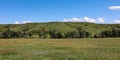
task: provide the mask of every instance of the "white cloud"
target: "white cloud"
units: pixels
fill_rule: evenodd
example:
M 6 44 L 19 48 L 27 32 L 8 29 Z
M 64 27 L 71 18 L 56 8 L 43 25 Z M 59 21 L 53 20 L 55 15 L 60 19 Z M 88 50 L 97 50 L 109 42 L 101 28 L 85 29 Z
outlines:
M 31 21 L 22 21 L 22 23 L 29 23 L 33 21 Z
M 104 22 L 104 18 L 98 18 L 98 22 Z
M 21 24 L 18 22 L 13 22 L 16 24 Z
M 17 21 L 13 23 L 17 24 L 21 24 L 30 23 L 33 21 L 25 21 L 17 22 Z
M 91 19 L 88 17 L 84 17 L 85 22 L 86 21 L 89 21 Z
M 113 20 L 117 23 L 120 23 L 120 20 Z
M 112 10 L 120 10 L 120 6 L 110 6 L 109 9 Z
M 72 20 L 76 21 L 80 21 L 80 19 L 78 18 L 72 18 Z
M 67 19 L 63 19 L 64 23 L 65 22 L 69 21 Z
M 68 19 L 63 19 L 65 23 L 66 22 L 79 22 L 81 20 L 78 18 L 70 18 Z
M 97 19 L 86 17 L 82 17 L 84 18 L 73 18 L 63 19 L 65 23 L 66 22 L 84 22 L 97 23 L 103 23 L 104 22 L 104 18 L 97 18 Z
M 96 20 L 92 18 L 86 17 L 84 17 L 85 22 L 97 23 L 96 22 Z

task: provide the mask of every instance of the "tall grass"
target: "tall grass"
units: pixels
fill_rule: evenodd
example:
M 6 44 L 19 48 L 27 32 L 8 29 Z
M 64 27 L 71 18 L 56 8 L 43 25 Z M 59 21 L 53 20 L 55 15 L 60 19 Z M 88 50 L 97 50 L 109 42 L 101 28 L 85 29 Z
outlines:
M 96 38 L 79 39 L 40 39 L 34 38 L 36 39 L 0 39 L 0 60 L 119 60 L 120 58 L 120 38 L 98 38 L 94 39 Z

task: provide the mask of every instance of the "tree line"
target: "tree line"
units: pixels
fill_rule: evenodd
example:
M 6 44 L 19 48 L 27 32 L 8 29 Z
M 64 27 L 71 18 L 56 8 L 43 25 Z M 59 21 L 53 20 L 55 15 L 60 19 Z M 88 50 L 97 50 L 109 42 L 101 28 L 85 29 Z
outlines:
M 101 38 L 114 37 L 120 37 L 120 28 L 111 28 L 113 29 L 103 31 L 98 34 L 94 34 L 94 37 L 97 38 Z
M 33 31 L 36 32 L 39 37 L 40 38 L 44 39 L 49 38 L 99 38 L 114 37 L 120 37 L 120 29 L 118 28 L 113 28 L 109 30 L 106 30 L 96 34 L 95 33 L 93 37 L 92 34 L 84 29 L 80 28 L 78 28 L 74 31 L 70 31 L 65 33 L 54 30 L 49 30 L 45 28 L 42 28 L 42 29 L 38 31 Z M 29 38 L 33 37 L 34 33 L 32 32 L 28 32 L 27 30 L 29 29 L 27 29 L 20 31 L 14 31 L 9 29 L 11 28 L 7 27 L 7 30 L 6 30 L 2 32 L 0 32 L 0 38 Z
M 7 29 L 5 31 L 1 32 L 0 33 L 0 38 L 29 38 L 33 37 L 34 33 L 38 33 L 36 34 L 40 37 L 38 38 L 44 38 L 42 39 L 49 38 L 86 38 L 90 37 L 91 34 L 85 30 L 83 30 L 79 28 L 77 30 L 73 31 L 65 32 L 67 33 L 60 32 L 56 30 L 49 30 L 45 28 L 40 29 L 42 30 L 30 32 L 30 30 L 28 33 L 27 29 L 28 30 L 27 28 L 21 31 L 15 31 L 11 30 L 8 26 Z
M 66 33 L 64 33 L 54 30 L 48 30 L 44 28 L 44 30 L 43 28 L 40 32 L 39 30 L 39 37 L 42 38 L 86 38 L 90 37 L 90 33 L 86 31 L 79 28 L 75 31 L 70 31 Z

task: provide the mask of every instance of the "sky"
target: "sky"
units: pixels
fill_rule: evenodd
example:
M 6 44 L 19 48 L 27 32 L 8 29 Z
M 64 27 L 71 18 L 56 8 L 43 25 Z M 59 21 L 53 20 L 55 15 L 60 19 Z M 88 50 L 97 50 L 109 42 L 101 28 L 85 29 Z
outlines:
M 105 23 L 112 24 L 110 23 L 116 24 L 114 23 L 120 24 L 120 0 L 0 0 L 0 24 L 19 24 L 35 22 L 57 22 L 55 21 L 60 22 L 83 22 L 100 23 Z

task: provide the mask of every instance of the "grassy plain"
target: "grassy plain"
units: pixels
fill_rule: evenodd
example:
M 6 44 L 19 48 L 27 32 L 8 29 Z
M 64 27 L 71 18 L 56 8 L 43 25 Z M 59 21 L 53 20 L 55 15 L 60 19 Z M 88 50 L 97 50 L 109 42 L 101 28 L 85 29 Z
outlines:
M 32 38 L 30 39 L 0 39 L 0 60 L 119 60 L 120 58 L 120 38 L 93 38 L 77 39 L 44 39 Z

